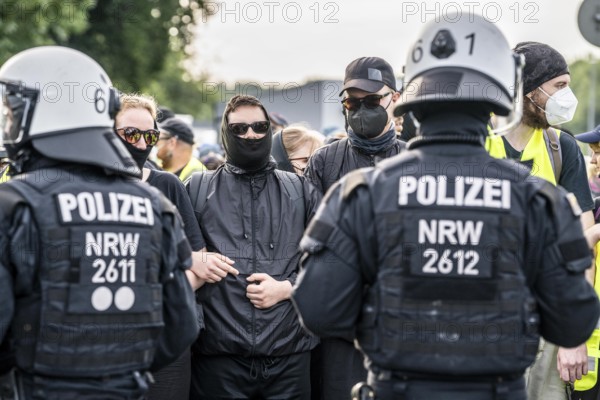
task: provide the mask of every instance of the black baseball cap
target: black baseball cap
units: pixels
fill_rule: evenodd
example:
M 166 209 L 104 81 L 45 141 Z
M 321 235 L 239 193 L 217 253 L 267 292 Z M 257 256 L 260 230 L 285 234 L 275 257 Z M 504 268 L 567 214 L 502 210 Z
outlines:
M 181 120 L 177 118 L 169 118 L 160 124 L 160 130 L 168 132 L 172 136 L 176 137 L 180 140 L 191 145 L 195 144 L 194 143 L 194 136 L 193 132 L 191 128 L 188 124 Z
M 362 57 L 351 62 L 346 68 L 343 88 L 339 95 L 341 96 L 343 92 L 348 89 L 354 88 L 373 93 L 378 92 L 385 84 L 396 92 L 396 80 L 394 72 L 390 64 L 386 61 L 378 57 Z
M 581 142 L 590 144 L 595 143 L 600 143 L 600 125 L 598 126 L 597 126 L 591 131 L 579 134 L 574 136 L 576 140 L 580 141 Z

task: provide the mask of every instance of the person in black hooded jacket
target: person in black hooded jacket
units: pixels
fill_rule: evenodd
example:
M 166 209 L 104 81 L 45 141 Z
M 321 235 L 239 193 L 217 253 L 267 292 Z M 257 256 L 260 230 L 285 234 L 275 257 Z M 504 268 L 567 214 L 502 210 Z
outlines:
M 227 162 L 216 170 L 194 174 L 186 186 L 209 251 L 223 254 L 234 260 L 238 274 L 227 274 L 218 282 L 204 284 L 197 292 L 197 300 L 203 304 L 205 328 L 192 348 L 192 377 L 191 398 L 212 399 L 257 398 L 306 399 L 310 397 L 309 367 L 311 350 L 318 341 L 302 329 L 289 299 L 292 286 L 296 279 L 299 261 L 299 241 L 321 198 L 319 193 L 300 176 L 275 169 L 276 163 L 271 159 L 272 133 L 266 110 L 256 98 L 249 96 L 234 96 L 227 105 L 222 119 L 221 134 Z

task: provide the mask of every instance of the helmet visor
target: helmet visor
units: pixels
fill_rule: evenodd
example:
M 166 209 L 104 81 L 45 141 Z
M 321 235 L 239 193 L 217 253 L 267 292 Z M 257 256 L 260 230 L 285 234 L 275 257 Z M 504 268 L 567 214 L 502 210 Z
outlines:
M 520 123 L 523 113 L 523 86 L 522 71 L 524 64 L 524 56 L 522 55 L 514 54 L 515 66 L 515 85 L 513 89 L 513 106 L 507 116 L 493 115 L 490 122 L 491 128 L 491 133 L 502 136 L 506 134 L 516 127 Z
M 11 144 L 20 143 L 24 137 L 28 133 L 37 97 L 37 90 L 28 89 L 23 86 L 12 83 L 0 81 L 0 93 L 1 97 L 0 108 L 0 128 L 2 132 L 2 144 Z

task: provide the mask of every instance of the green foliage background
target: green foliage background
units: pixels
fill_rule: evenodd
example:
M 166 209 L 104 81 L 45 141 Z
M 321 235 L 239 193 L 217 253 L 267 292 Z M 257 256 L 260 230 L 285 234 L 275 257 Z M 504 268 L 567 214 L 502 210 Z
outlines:
M 210 119 L 215 98 L 202 93 L 202 77 L 192 76 L 183 67 L 183 62 L 193 56 L 192 43 L 195 25 L 201 18 L 207 18 L 206 0 L 0 0 L 0 65 L 17 52 L 35 46 L 56 44 L 75 48 L 88 54 L 99 62 L 107 72 L 117 88 L 125 92 L 141 92 L 153 95 L 161 105 L 165 105 L 178 113 L 190 114 L 199 119 Z M 589 59 L 575 60 L 570 66 L 573 89 L 579 100 L 579 107 L 572 122 L 563 126 L 574 134 L 588 130 L 588 105 L 591 89 L 595 87 L 595 97 L 600 96 L 600 74 L 598 70 L 595 86 L 591 82 L 590 74 L 591 68 L 600 69 L 600 62 L 591 64 Z M 600 125 L 600 98 L 596 102 L 594 122 Z
M 212 98 L 202 95 L 202 77 L 193 77 L 182 66 L 182 62 L 193 55 L 191 44 L 196 23 L 205 11 L 204 0 L 0 0 L 0 64 L 18 52 L 34 46 L 57 44 L 81 50 L 99 62 L 111 78 L 115 87 L 124 92 L 141 92 L 153 95 L 160 104 L 168 107 L 178 113 L 188 113 L 199 119 L 211 117 Z
M 600 60 L 591 63 L 589 59 L 581 59 L 573 62 L 569 66 L 571 78 L 571 82 L 570 86 L 577 97 L 579 101 L 577 110 L 573 120 L 563 126 L 574 134 L 585 132 L 588 130 L 588 120 L 590 95 L 594 87 L 592 84 L 591 69 L 596 68 L 596 80 L 594 96 L 596 100 L 594 116 L 595 126 L 600 124 Z

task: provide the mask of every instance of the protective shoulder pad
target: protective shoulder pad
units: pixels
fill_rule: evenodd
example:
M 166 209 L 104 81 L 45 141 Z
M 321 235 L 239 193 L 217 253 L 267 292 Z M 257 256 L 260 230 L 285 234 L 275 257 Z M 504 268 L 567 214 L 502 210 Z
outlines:
M 557 233 L 561 239 L 558 248 L 565 263 L 567 271 L 580 273 L 585 271 L 591 265 L 592 261 L 587 242 L 583 236 L 581 236 L 579 224 L 577 224 L 579 233 L 570 230 L 572 225 L 564 218 L 559 218 L 560 214 L 564 215 L 565 209 L 570 209 L 574 220 L 578 220 L 581 214 L 581 210 L 575 197 L 571 192 L 565 196 L 571 206 L 566 208 L 563 199 L 564 189 L 558 188 L 549 183 L 544 181 L 539 189 L 539 193 L 545 197 L 549 202 L 552 215 L 557 216 L 553 218 Z
M 366 177 L 361 169 L 353 171 L 349 173 L 343 178 L 341 190 L 342 200 L 346 200 L 352 193 L 356 188 L 362 185 L 366 185 L 367 183 Z
M 312 254 L 316 253 L 322 250 L 330 236 L 335 229 L 336 223 L 333 219 L 333 215 L 337 214 L 342 202 L 341 198 L 342 180 L 335 183 L 328 191 L 324 197 L 315 216 L 308 225 L 300 244 L 302 250 Z
M 5 216 L 9 216 L 13 215 L 14 211 L 18 204 L 26 203 L 25 198 L 15 189 L 8 183 L 4 183 L 0 189 L 0 207 L 1 213 Z
M 312 254 L 319 252 L 323 249 L 329 237 L 334 230 L 334 226 L 324 221 L 314 218 L 310 223 L 300 243 L 300 247 L 302 250 Z
M 568 193 L 562 192 L 565 190 L 558 187 L 556 187 L 550 183 L 544 180 L 539 188 L 538 192 L 548 199 L 553 212 L 556 216 L 556 212 L 561 212 L 563 208 L 561 203 L 564 194 L 567 198 L 573 216 L 578 217 L 583 213 L 580 207 L 574 194 L 572 193 Z

